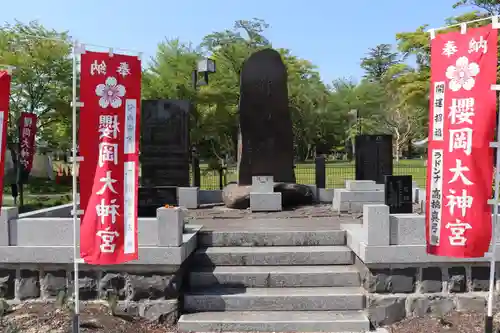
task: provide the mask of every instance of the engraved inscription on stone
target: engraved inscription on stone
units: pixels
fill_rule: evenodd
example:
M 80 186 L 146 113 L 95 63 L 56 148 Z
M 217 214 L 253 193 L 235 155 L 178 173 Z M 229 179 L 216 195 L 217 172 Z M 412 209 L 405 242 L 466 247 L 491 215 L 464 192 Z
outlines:
M 246 60 L 241 70 L 239 111 L 240 121 L 240 134 L 241 152 L 238 164 L 238 185 L 252 185 L 252 176 L 272 175 L 275 182 L 295 183 L 295 176 L 293 166 L 294 161 L 292 123 L 288 103 L 287 71 L 280 54 L 272 49 L 265 49 L 254 53 Z
M 389 206 L 390 212 L 392 214 L 413 213 L 412 192 L 412 177 L 410 174 L 405 176 L 385 176 L 385 182 L 384 186 L 385 194 L 385 204 Z

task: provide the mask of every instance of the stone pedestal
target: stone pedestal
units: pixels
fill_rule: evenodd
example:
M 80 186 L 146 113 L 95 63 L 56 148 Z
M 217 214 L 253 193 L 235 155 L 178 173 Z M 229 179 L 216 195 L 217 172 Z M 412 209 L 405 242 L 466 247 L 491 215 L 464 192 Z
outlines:
M 250 208 L 252 212 L 273 212 L 282 210 L 282 193 L 278 192 L 274 192 L 274 181 L 273 176 L 252 176 L 252 183 L 250 195 Z
M 189 209 L 194 209 L 198 208 L 199 202 L 199 188 L 197 187 L 179 187 L 177 190 L 177 195 L 178 203 L 179 207 L 183 207 Z
M 183 241 L 184 222 L 185 214 L 183 210 L 179 207 L 169 208 L 162 207 L 157 209 L 158 231 L 158 246 L 173 247 L 178 247 L 182 245 Z

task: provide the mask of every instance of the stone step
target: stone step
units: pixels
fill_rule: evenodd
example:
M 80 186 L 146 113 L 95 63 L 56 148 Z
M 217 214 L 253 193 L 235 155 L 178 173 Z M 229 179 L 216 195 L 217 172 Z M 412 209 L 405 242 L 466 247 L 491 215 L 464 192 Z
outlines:
M 302 287 L 300 288 L 212 288 L 195 291 L 191 291 L 184 294 L 184 311 L 189 312 L 220 311 L 296 311 L 300 310 L 305 311 L 336 311 L 363 310 L 365 303 L 365 294 L 363 289 L 359 287 L 324 287 L 308 288 Z
M 201 247 L 210 247 L 215 246 L 219 247 L 230 246 L 301 246 L 324 245 L 346 245 L 345 230 L 321 230 L 315 231 L 293 230 L 262 230 L 240 231 L 219 231 L 203 230 L 198 235 L 198 245 Z
M 248 287 L 252 288 L 261 287 L 330 287 L 353 286 L 360 286 L 360 276 L 358 270 L 352 265 L 338 266 L 218 266 L 214 268 L 208 267 L 195 271 L 190 272 L 189 279 L 191 287 L 204 287 L 220 285 L 238 287 Z
M 338 312 L 330 311 L 272 311 L 266 312 L 250 311 L 248 312 L 205 312 L 182 315 L 178 322 L 178 329 L 183 332 L 364 332 L 369 331 L 370 327 L 369 321 L 367 317 L 363 312 L 357 311 Z
M 211 247 L 198 249 L 194 254 L 194 258 L 195 264 L 208 266 L 213 265 L 240 266 L 281 265 L 346 265 L 353 264 L 353 253 L 347 246 L 305 246 L 283 247 L 273 246 L 275 247 Z

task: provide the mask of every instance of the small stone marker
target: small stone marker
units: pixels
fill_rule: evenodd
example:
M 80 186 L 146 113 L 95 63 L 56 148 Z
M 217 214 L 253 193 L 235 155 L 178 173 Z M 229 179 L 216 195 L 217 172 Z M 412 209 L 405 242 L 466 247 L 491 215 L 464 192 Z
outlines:
M 402 214 L 406 213 L 410 214 L 413 212 L 412 193 L 412 178 L 411 174 L 406 176 L 385 176 L 385 204 L 389 206 L 390 214 Z

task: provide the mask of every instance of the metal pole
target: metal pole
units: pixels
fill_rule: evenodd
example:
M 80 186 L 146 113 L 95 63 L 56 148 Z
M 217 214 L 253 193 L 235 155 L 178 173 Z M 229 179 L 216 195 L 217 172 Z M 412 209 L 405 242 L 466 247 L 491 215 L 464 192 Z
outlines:
M 72 189 L 73 211 L 73 249 L 74 271 L 74 282 L 73 286 L 74 290 L 74 311 L 72 325 L 72 333 L 80 333 L 79 316 L 80 312 L 79 295 L 79 268 L 78 261 L 79 255 L 77 247 L 77 234 L 79 226 L 77 200 L 77 178 L 76 174 L 77 166 L 77 100 L 76 96 L 77 92 L 77 52 L 78 42 L 76 40 L 73 46 L 73 56 L 72 60 L 73 64 L 72 93 L 72 162 L 73 171 L 72 180 Z
M 485 333 L 493 333 L 493 307 L 495 287 L 495 270 L 496 234 L 495 230 L 498 220 L 498 206 L 500 183 L 500 148 L 498 145 L 500 138 L 500 117 L 497 116 L 497 135 L 495 145 L 496 143 L 496 160 L 495 179 L 493 207 L 492 230 L 492 235 L 491 237 L 492 241 L 490 257 L 490 275 L 487 308 L 487 315 L 485 319 L 485 327 L 484 329 Z M 499 105 L 499 112 L 500 110 L 500 103 Z

